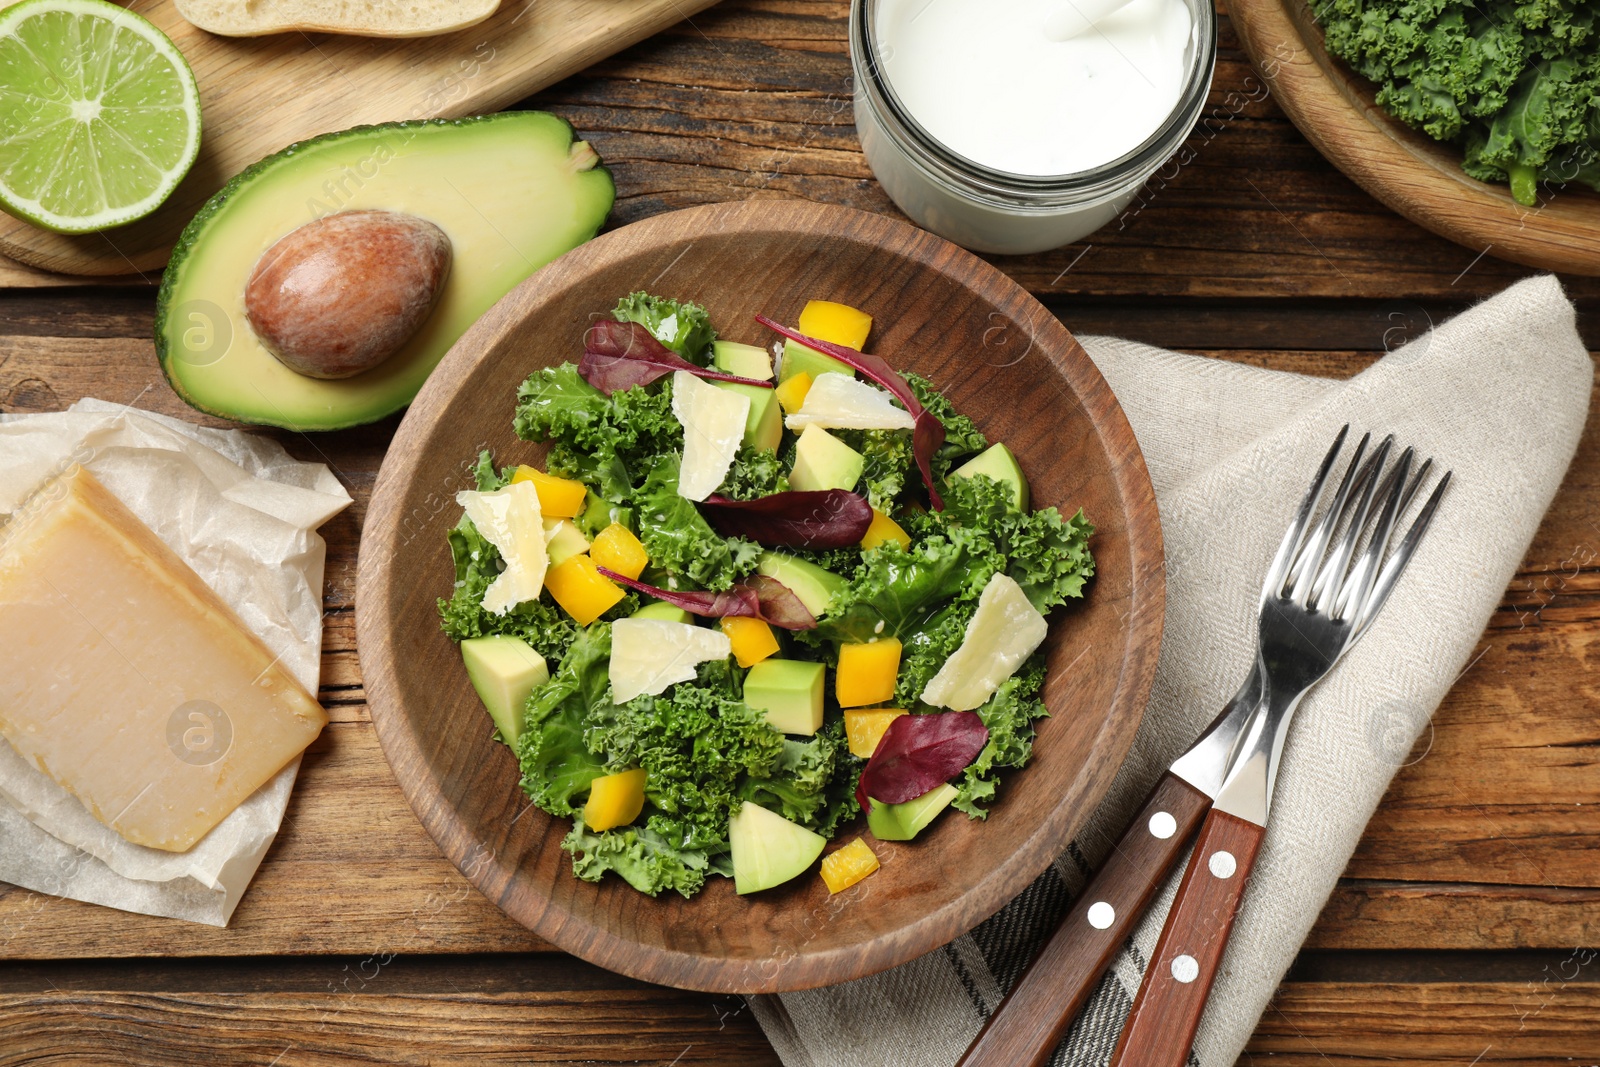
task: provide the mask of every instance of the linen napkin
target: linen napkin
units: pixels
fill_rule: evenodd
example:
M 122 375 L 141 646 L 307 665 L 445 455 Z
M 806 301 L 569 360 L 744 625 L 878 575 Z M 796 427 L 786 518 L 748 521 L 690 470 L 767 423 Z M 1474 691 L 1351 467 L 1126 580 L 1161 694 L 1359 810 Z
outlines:
M 1183 355 L 1111 338 L 1080 339 L 1116 393 L 1138 438 L 1154 482 L 1168 557 L 1166 627 L 1153 693 L 1135 741 L 1106 798 L 1062 857 L 1011 904 L 957 942 L 883 974 L 830 988 L 751 999 L 751 1007 L 787 1067 L 944 1067 L 954 1063 L 1114 841 L 1163 769 L 1192 742 L 1246 676 L 1254 657 L 1255 612 L 1260 583 L 1294 507 L 1341 424 L 1387 434 L 1455 473 L 1432 528 L 1371 632 L 1301 704 L 1286 744 L 1267 834 L 1194 1047 L 1191 1067 L 1232 1066 L 1336 883 L 1393 774 L 1472 653 L 1562 480 L 1585 421 L 1595 370 L 1575 330 L 1575 313 L 1554 277 L 1529 278 L 1429 332 L 1347 381 L 1325 380 Z M 1176 890 L 1180 864 L 1051 1061 L 1057 1067 L 1107 1064 Z
M 0 519 L 14 510 L 40 483 L 77 462 L 86 467 L 204 579 L 311 693 L 316 693 L 321 664 L 322 598 L 325 544 L 315 530 L 352 500 L 326 465 L 294 460 L 276 441 L 243 431 L 208 428 L 94 399 L 83 399 L 65 412 L 0 416 Z M 178 854 L 130 843 L 94 818 L 78 799 L 0 739 L 0 880 L 36 891 L 132 911 L 225 926 L 278 831 L 300 766 L 298 756 L 235 809 L 191 849 Z

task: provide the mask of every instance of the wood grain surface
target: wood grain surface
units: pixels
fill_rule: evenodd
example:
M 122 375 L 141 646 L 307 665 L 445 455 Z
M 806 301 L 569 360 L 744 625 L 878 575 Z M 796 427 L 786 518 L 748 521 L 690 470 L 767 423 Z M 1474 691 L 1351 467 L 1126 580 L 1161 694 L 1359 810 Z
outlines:
M 1325 51 L 1323 36 L 1305 0 L 1232 0 L 1230 10 L 1242 44 L 1264 77 L 1270 79 L 1279 104 L 1316 148 L 1374 197 L 1416 223 L 1474 250 L 1494 249 L 1496 255 L 1531 266 L 1593 275 L 1600 274 L 1600 195 L 1579 183 L 1541 183 L 1535 205 L 1525 206 L 1513 199 L 1506 185 L 1479 182 L 1460 170 L 1460 149 L 1433 140 L 1388 116 L 1374 103 L 1375 87 Z
M 336 721 L 313 749 L 279 837 L 228 930 L 213 930 L 0 888 L 0 1062 L 217 1064 L 212 1040 L 234 1042 L 227 1061 L 251 1065 L 350 1062 L 328 1048 L 359 1048 L 379 1016 L 393 1019 L 385 1062 L 408 1056 L 441 1064 L 530 1061 L 547 1035 L 563 1064 L 601 1059 L 626 1038 L 633 1063 L 776 1065 L 740 1001 L 658 989 L 631 1001 L 621 1023 L 594 991 L 597 972 L 539 942 L 475 892 L 429 841 L 384 764 L 365 706 L 351 623 L 355 546 L 392 421 L 314 438 L 276 434 L 297 457 L 330 462 L 357 502 L 324 529 L 330 551 L 322 699 Z M 1600 963 L 1584 950 L 1600 940 L 1600 747 L 1594 726 L 1600 707 L 1600 430 L 1588 429 L 1565 483 L 1469 666 L 1402 769 L 1243 1060 L 1244 1067 L 1465 1067 L 1473 1063 L 1549 1067 L 1600 1064 Z M 1218 75 L 1190 165 L 1159 175 L 1124 219 L 1077 245 L 1046 255 L 995 260 L 1080 334 L 1114 334 L 1216 358 L 1343 378 L 1531 270 L 1460 247 L 1393 214 L 1320 157 L 1282 113 L 1223 18 Z M 843 3 L 836 0 L 729 0 L 528 100 L 567 116 L 612 162 L 620 189 L 616 224 L 680 206 L 759 196 L 813 199 L 893 213 L 862 162 L 850 120 Z M 0 291 L 0 410 L 55 411 L 88 394 L 185 415 L 154 365 L 150 290 L 127 286 Z M 478 1029 L 461 1009 L 478 1047 L 462 1053 L 449 1020 L 421 1021 L 413 996 L 523 995 L 512 1028 Z M 1600 349 L 1600 281 L 1563 274 L 1590 348 Z M 349 1020 L 303 1021 L 304 1000 L 335 995 L 363 1012 Z M 229 1014 L 196 1009 L 189 998 L 227 993 Z M 686 1030 L 677 1046 L 657 1034 Z
M 361 540 L 356 623 L 366 695 L 386 755 L 423 826 L 475 885 L 509 914 L 569 951 L 622 973 L 687 988 L 744 993 L 789 991 L 860 978 L 935 950 L 999 909 L 1048 867 L 1101 796 L 1130 744 L 1154 678 L 1164 603 L 1163 556 L 1153 490 L 1131 430 L 1098 370 L 1060 322 L 1010 279 L 970 253 L 897 220 L 831 206 L 760 200 L 667 213 L 600 237 L 530 277 L 465 335 L 432 375 L 401 423 L 383 463 Z M 848 300 L 874 316 L 873 351 L 933 381 L 992 440 L 1004 440 L 1028 474 L 1033 501 L 1093 516 L 1096 576 L 1083 602 L 1055 616 L 1043 648 L 1049 672 L 1033 758 L 1001 787 L 1004 795 L 985 820 L 941 820 L 912 845 L 880 844 L 882 871 L 847 895 L 832 896 L 819 879 L 801 879 L 759 896 L 740 897 L 727 879 L 712 879 L 693 901 L 668 893 L 651 900 L 614 878 L 593 885 L 571 877 L 571 857 L 557 846 L 567 824 L 528 806 L 516 760 L 493 735 L 453 645 L 439 631 L 436 604 L 455 580 L 444 535 L 459 518 L 453 501 L 480 450 L 488 448 L 500 464 L 541 463 L 544 450 L 517 439 L 509 427 L 519 384 L 535 369 L 571 358 L 593 316 L 641 285 L 704 305 L 725 336 L 766 344 L 757 314 L 794 322 L 808 294 Z
M 49 271 L 87 275 L 125 275 L 159 271 L 182 228 L 206 200 L 244 167 L 295 142 L 324 133 L 377 122 L 472 115 L 497 110 L 707 6 L 712 0 L 504 0 L 490 20 L 450 34 L 401 40 L 328 34 L 285 33 L 251 38 L 219 37 L 188 24 L 167 0 L 135 0 L 123 5 L 147 18 L 172 38 L 192 68 L 200 91 L 203 123 L 201 152 L 189 174 L 163 206 L 147 218 L 97 234 L 56 235 L 0 213 L 0 254 Z

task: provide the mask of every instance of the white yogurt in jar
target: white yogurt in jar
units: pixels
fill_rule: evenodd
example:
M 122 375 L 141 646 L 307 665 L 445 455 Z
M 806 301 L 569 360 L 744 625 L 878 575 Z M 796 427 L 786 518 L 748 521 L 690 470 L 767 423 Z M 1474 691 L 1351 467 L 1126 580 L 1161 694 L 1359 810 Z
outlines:
M 1115 220 L 1159 166 L 1176 153 L 1201 116 L 1216 59 L 1216 18 L 1212 0 L 1134 0 L 1111 12 L 1116 0 L 852 0 L 850 38 L 856 126 L 867 161 L 892 200 L 919 224 L 972 250 L 1008 254 L 1039 252 L 1076 241 Z
M 987 168 L 1027 176 L 1065 175 L 1090 170 L 1126 155 L 1148 140 L 1175 110 L 1189 75 L 1192 17 L 1186 0 L 1134 0 L 1077 35 L 1057 40 L 1074 0 L 879 0 L 875 28 L 882 73 L 905 109 L 933 138 L 952 151 Z

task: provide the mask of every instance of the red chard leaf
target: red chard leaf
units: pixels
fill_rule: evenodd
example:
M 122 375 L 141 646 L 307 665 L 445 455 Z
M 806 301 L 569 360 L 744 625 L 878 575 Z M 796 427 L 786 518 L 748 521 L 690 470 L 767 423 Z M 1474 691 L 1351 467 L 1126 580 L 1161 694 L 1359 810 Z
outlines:
M 902 715 L 893 720 L 861 774 L 856 795 L 863 811 L 870 810 L 871 799 L 887 804 L 902 803 L 919 797 L 956 776 L 976 759 L 988 741 L 989 731 L 978 714 L 969 710 L 938 713 Z
M 793 547 L 813 549 L 827 549 L 845 547 L 859 543 L 873 520 L 872 508 L 865 498 L 849 490 L 831 489 L 820 491 L 785 491 L 746 501 L 736 501 L 714 494 L 699 504 L 700 510 L 712 527 L 725 537 L 740 536 L 769 547 Z
M 760 605 L 760 618 L 772 625 L 789 630 L 808 630 L 817 627 L 816 619 L 796 594 L 788 587 L 776 579 L 766 575 L 756 574 L 745 579 L 738 584 L 755 592 Z
M 590 384 L 608 395 L 634 387 L 648 385 L 676 371 L 684 371 L 703 378 L 771 388 L 773 383 L 729 375 L 691 363 L 667 348 L 641 323 L 599 320 L 592 325 L 585 335 L 585 352 L 579 364 L 579 374 Z
M 924 408 L 905 379 L 883 358 L 830 342 L 811 338 L 762 315 L 756 315 L 757 321 L 788 339 L 841 361 L 871 379 L 894 395 L 914 418 L 915 423 L 913 439 L 914 454 L 934 510 L 943 510 L 943 502 L 934 484 L 931 468 L 931 458 L 945 442 L 945 428 L 938 418 Z
M 751 576 L 723 592 L 670 590 L 632 579 L 604 567 L 597 567 L 598 572 L 624 587 L 673 605 L 695 615 L 714 618 L 731 617 L 752 617 L 787 630 L 813 629 L 817 621 L 793 592 L 776 580 L 764 575 Z

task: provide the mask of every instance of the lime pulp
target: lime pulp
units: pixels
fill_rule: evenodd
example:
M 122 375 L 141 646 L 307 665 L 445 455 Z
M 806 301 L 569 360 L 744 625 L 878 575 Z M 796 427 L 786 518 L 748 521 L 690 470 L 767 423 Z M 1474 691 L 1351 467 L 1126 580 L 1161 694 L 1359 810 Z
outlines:
M 173 42 L 143 17 L 103 0 L 25 0 L 0 11 L 0 208 L 37 225 L 61 233 L 88 233 L 128 223 L 153 212 L 183 179 L 198 153 L 201 130 L 199 97 L 193 74 Z

